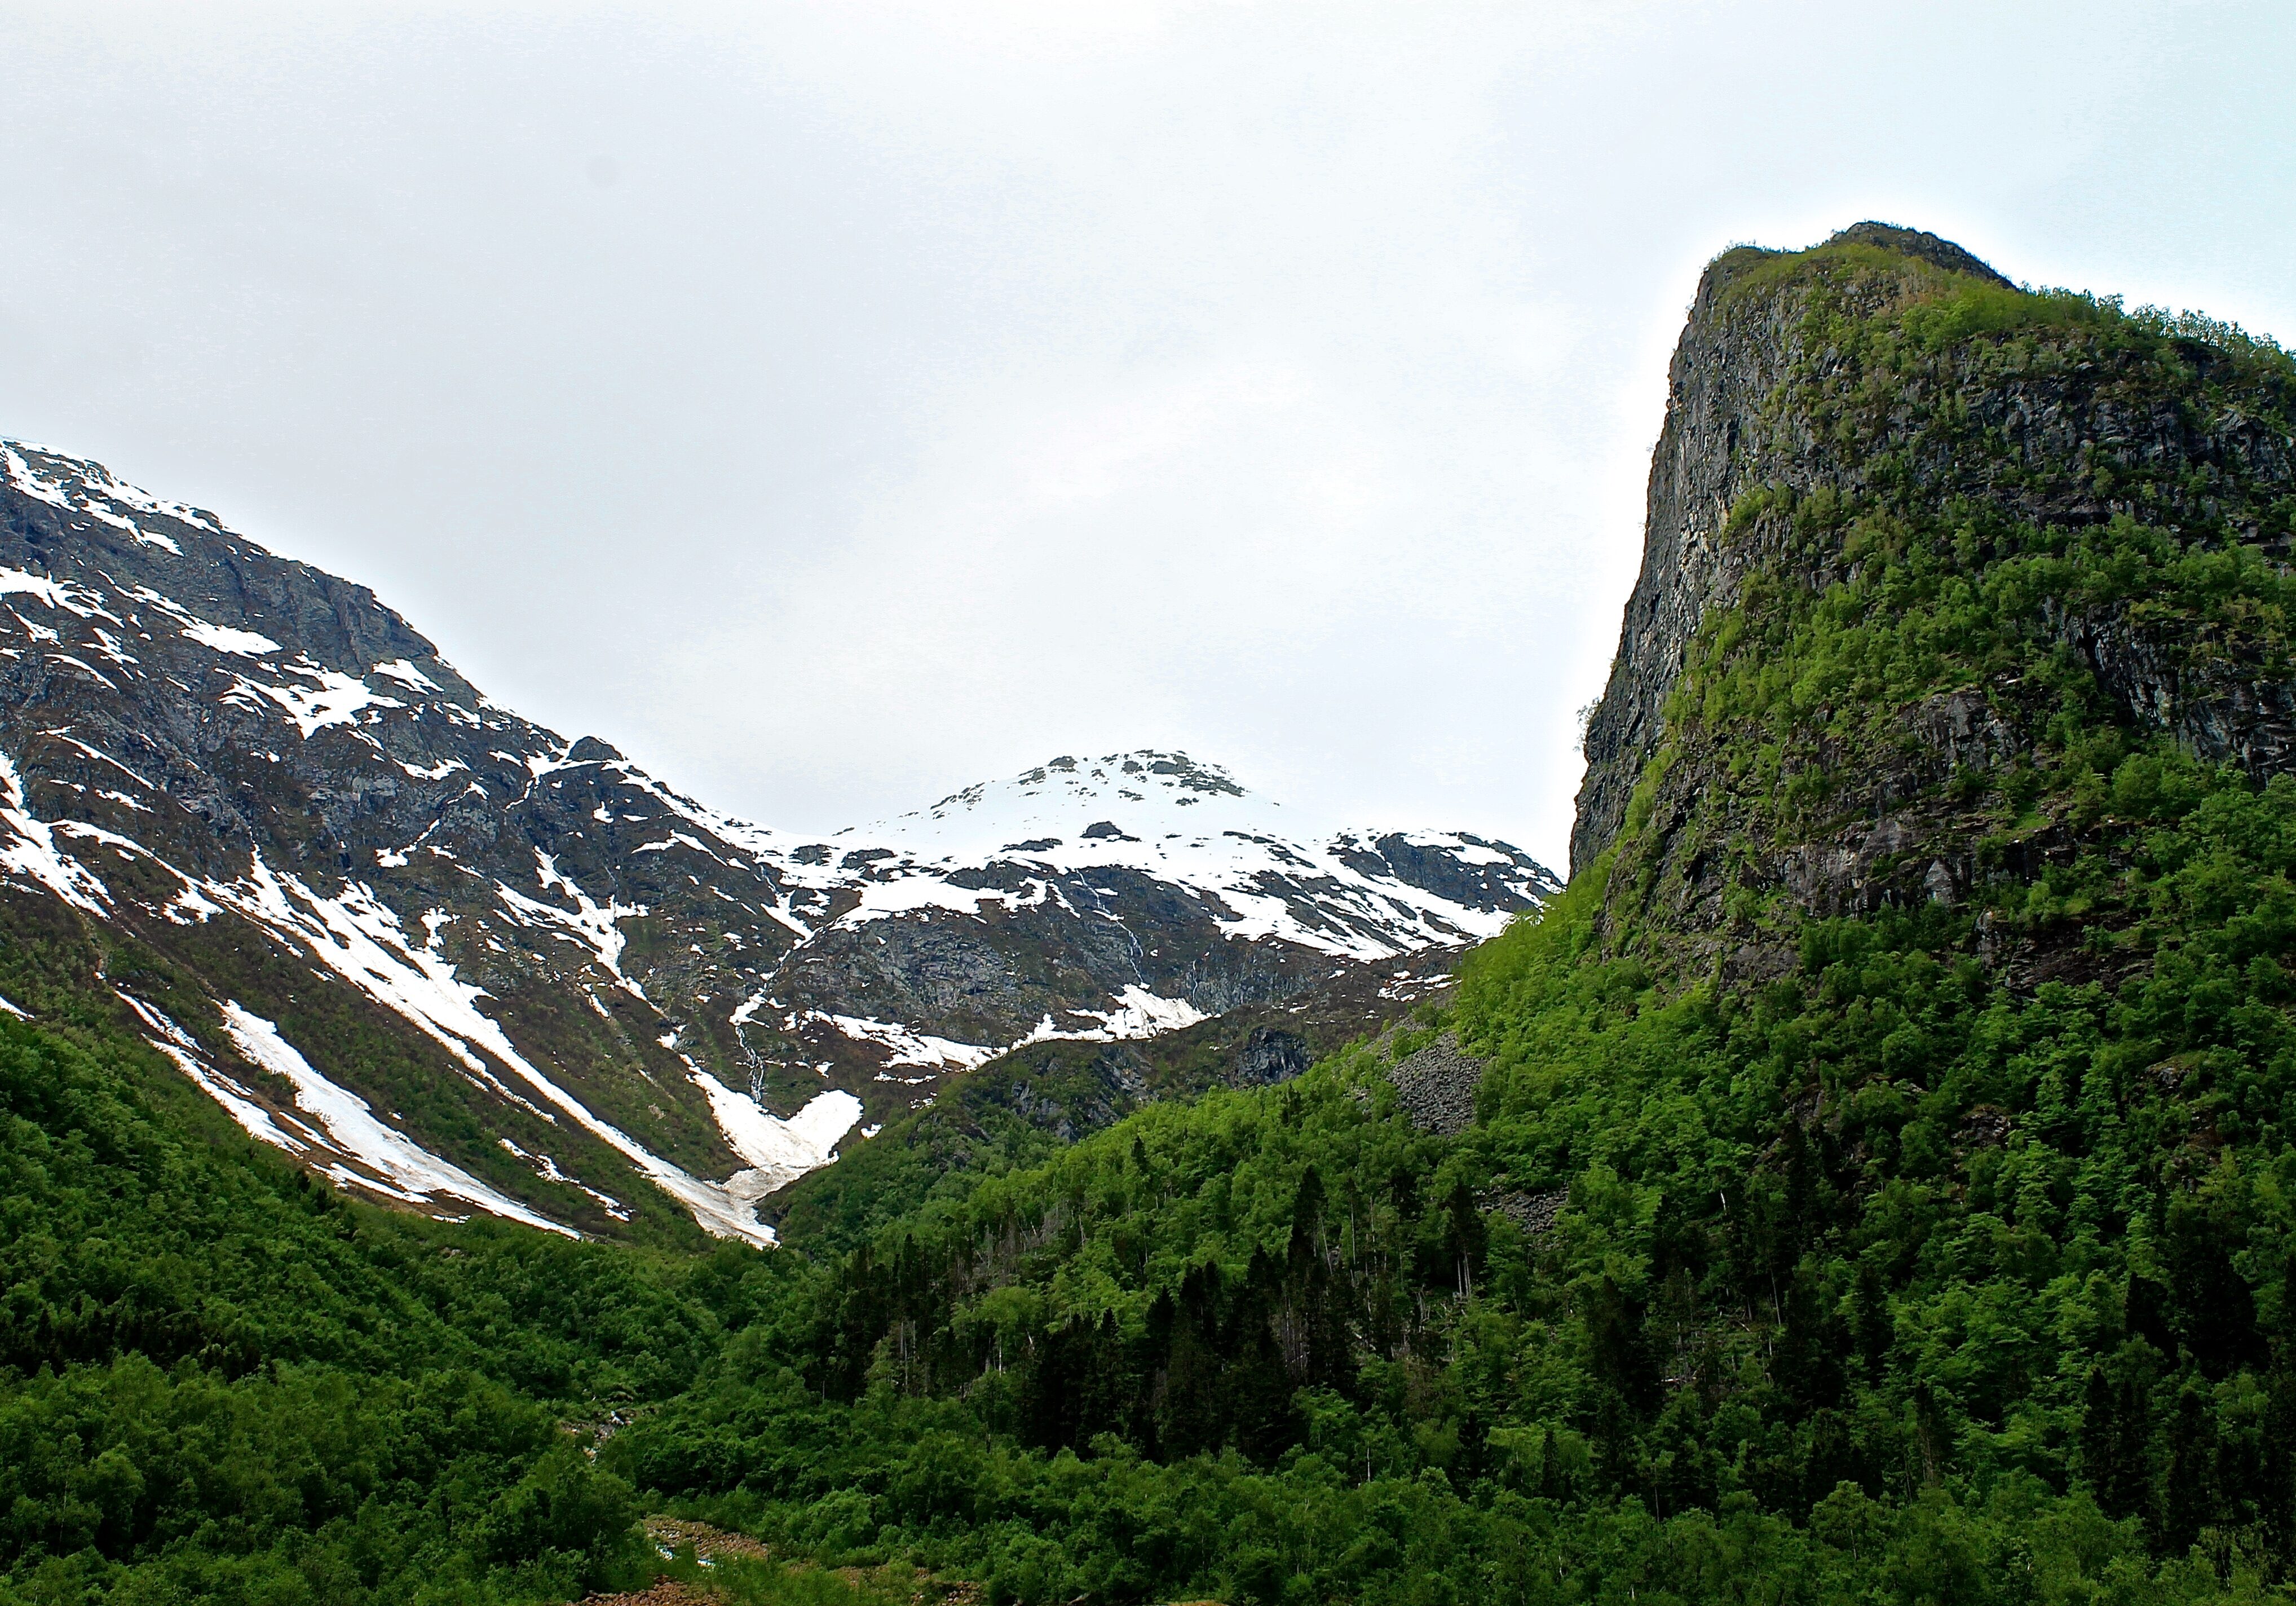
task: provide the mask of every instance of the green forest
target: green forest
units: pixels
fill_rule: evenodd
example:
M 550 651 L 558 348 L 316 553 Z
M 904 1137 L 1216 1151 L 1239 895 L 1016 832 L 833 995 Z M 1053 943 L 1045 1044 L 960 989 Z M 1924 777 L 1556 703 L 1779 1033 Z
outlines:
M 2191 674 L 2291 679 L 2288 483 L 2151 484 L 2141 463 L 2033 464 L 1988 437 L 1955 397 L 1968 386 L 2104 367 L 2136 392 L 2292 427 L 2296 363 L 2235 331 L 2074 296 L 2004 291 L 1862 246 L 1762 260 L 1728 294 L 1790 299 L 1802 339 L 1774 405 L 1875 467 L 1850 488 L 1765 486 L 1733 509 L 1729 538 L 1764 544 L 1739 602 L 1706 619 L 1620 837 L 1554 902 L 1470 955 L 1448 998 L 1275 1087 L 1168 1098 L 1075 1143 L 996 1143 L 929 1184 L 888 1148 L 889 1214 L 825 1175 L 775 1251 L 576 1242 L 483 1219 L 445 1224 L 348 1200 L 253 1143 L 24 937 L 0 947 L 0 987 L 37 1017 L 0 1026 L 0 1602 L 543 1602 L 685 1577 L 739 1602 L 908 1600 L 971 1586 L 991 1602 L 2145 1602 L 2296 1599 L 2296 777 L 2211 763 L 2114 703 L 2057 627 L 2065 606 L 2107 610 L 2176 645 Z M 1996 686 L 2031 741 L 2008 761 L 1956 766 L 1932 791 L 1988 876 L 1973 896 L 1819 918 L 1761 869 L 1865 803 L 1853 779 L 1895 761 L 1909 703 Z M 2103 484 L 2119 512 L 2072 527 L 1926 484 L 1932 447 Z M 1487 1064 L 1466 1132 L 1436 1136 L 1406 1118 L 1389 1070 L 1446 1033 Z M 666 1559 L 636 1524 L 661 1513 L 755 1536 L 772 1562 Z M 1680 914 L 1689 864 L 1729 880 L 1717 925 Z

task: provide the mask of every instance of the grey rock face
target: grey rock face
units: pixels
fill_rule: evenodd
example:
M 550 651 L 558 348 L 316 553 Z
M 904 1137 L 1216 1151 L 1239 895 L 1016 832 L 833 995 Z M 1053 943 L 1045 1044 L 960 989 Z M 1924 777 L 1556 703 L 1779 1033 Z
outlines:
M 1560 889 L 1560 884 L 1540 866 L 1510 846 L 1461 832 L 1451 841 L 1427 843 L 1405 833 L 1387 833 L 1340 855 L 1343 861 L 1368 876 L 1390 878 L 1476 910 L 1494 912 L 1521 908 L 1524 886 L 1531 887 L 1543 898 Z M 1472 861 L 1459 854 L 1459 843 L 1485 855 Z
M 1264 1027 L 1253 1030 L 1236 1057 L 1234 1082 L 1242 1086 L 1267 1086 L 1293 1078 L 1308 1069 L 1312 1057 L 1308 1042 L 1293 1032 Z
M 2003 453 L 1962 451 L 1908 430 L 1849 453 L 1806 411 L 1779 406 L 1780 384 L 1794 371 L 1821 388 L 1850 366 L 1839 352 L 1805 348 L 1806 288 L 1734 294 L 1778 254 L 1742 247 L 1708 266 L 1672 362 L 1666 418 L 1651 470 L 1643 564 L 1626 610 L 1614 668 L 1586 733 L 1587 766 L 1571 843 L 1572 873 L 1587 868 L 1617 837 L 1636 784 L 1663 740 L 1663 709 L 1685 668 L 1685 653 L 1710 610 L 1735 602 L 1747 574 L 1784 561 L 1790 532 L 1767 520 L 1730 532 L 1731 512 L 1758 487 L 1803 497 L 1824 488 L 1857 494 L 1882 473 L 1908 475 L 1923 496 L 1940 505 L 1960 496 L 2038 528 L 2080 529 L 2131 511 L 2105 488 L 2114 471 L 2141 471 L 2162 494 L 2144 512 L 2156 524 L 2204 528 L 2215 520 L 2223 487 L 2291 483 L 2296 445 L 2269 418 L 2196 409 L 2172 395 L 2132 394 L 2111 352 L 2064 373 L 2023 375 L 1963 358 L 1946 387 L 1969 436 L 2004 442 Z M 2175 733 L 2205 757 L 2235 759 L 2260 776 L 2287 768 L 2296 752 L 2296 686 L 2263 682 L 2238 662 L 2194 659 L 2182 643 L 2148 635 L 2120 610 L 2058 606 L 2053 626 L 2136 720 Z M 1928 709 L 1906 710 L 1908 735 L 1959 763 L 1968 742 L 1990 763 L 2029 744 L 2013 709 L 1984 713 L 1981 730 L 1948 731 Z M 2009 282 L 1949 241 L 1889 225 L 1862 223 L 1837 236 L 1998 286 Z M 1817 586 L 1845 574 L 1839 553 L 1793 553 L 1790 564 Z M 2205 393 L 2216 357 L 2197 341 L 2188 347 L 2195 394 Z M 1880 307 L 1888 285 L 1845 289 L 1853 312 Z
M 1633 786 L 1659 744 L 1664 704 L 1681 672 L 1685 651 L 1713 601 L 1734 594 L 1736 576 L 1719 540 L 1734 503 L 1775 466 L 1755 446 L 1755 422 L 1762 403 L 1782 379 L 1793 350 L 1790 317 L 1773 303 L 1725 307 L 1721 295 L 1736 273 L 1756 265 L 1736 251 L 1710 266 L 1702 278 L 1685 329 L 1669 366 L 1668 407 L 1649 478 L 1644 555 L 1627 607 L 1613 670 L 1588 725 L 1584 748 L 1588 765 L 1578 797 L 1570 848 L 1570 873 L 1576 875 L 1601 854 L 1619 831 Z

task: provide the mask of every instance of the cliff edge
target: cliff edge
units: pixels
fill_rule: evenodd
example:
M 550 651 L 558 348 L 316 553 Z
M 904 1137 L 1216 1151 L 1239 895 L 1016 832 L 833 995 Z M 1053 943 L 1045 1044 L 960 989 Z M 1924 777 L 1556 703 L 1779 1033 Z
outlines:
M 2062 291 L 2024 291 L 1958 245 L 1919 231 L 1866 222 L 1801 253 L 1734 248 L 1706 269 L 1671 365 L 1668 411 L 1652 466 L 1644 559 L 1606 690 L 1590 721 L 1570 863 L 1575 876 L 1611 856 L 1612 924 L 1649 919 L 1715 950 L 1775 948 L 1798 918 L 1975 900 L 2073 857 L 2103 814 L 2060 795 L 2090 771 L 2109 791 L 2114 765 L 2154 735 L 2263 781 L 2296 763 L 2296 698 L 2277 609 L 2292 508 L 2292 389 L 2286 354 L 2226 326 Z

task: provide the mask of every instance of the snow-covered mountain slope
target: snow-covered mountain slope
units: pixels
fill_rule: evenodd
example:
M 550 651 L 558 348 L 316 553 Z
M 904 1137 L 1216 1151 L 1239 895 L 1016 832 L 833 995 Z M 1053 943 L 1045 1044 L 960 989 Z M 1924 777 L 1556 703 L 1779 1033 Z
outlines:
M 1554 889 L 1551 875 L 1519 850 L 1470 835 L 1324 829 L 1242 789 L 1225 770 L 1175 754 L 1144 751 L 1089 759 L 1062 758 L 1008 780 L 973 786 L 920 812 L 837 835 L 821 865 L 846 877 L 832 918 L 823 922 L 779 968 L 767 998 L 789 1030 L 826 1015 L 849 1032 L 871 999 L 897 1001 L 897 1018 L 939 1020 L 940 1042 L 906 1042 L 887 1073 L 925 1077 L 940 1066 L 975 1062 L 1016 1043 L 1054 1037 L 1141 1037 L 1293 991 L 1340 966 L 1485 937 Z
M 1374 960 L 1426 945 L 1495 935 L 1510 914 L 1553 890 L 1552 876 L 1518 850 L 1464 833 L 1391 832 L 1324 827 L 1241 787 L 1226 771 L 1181 754 L 1140 751 L 1087 760 L 1062 758 L 1006 781 L 975 785 L 927 809 L 869 828 L 868 836 L 902 848 L 944 878 L 1001 863 L 1029 863 L 1058 873 L 1121 868 L 1195 889 L 1226 906 L 1214 920 L 1233 938 L 1276 938 L 1342 958 Z M 865 897 L 863 909 L 892 903 L 890 891 Z
M 710 1232 L 764 1241 L 754 1201 L 830 1157 L 849 1131 L 929 1100 L 941 1079 L 1027 1040 L 1138 1037 L 1292 992 L 1339 969 L 1488 934 L 1554 887 L 1546 871 L 1506 845 L 1457 834 L 1308 829 L 1213 767 L 1169 753 L 1062 760 L 882 823 L 819 840 L 738 822 L 679 795 L 594 738 L 570 742 L 491 703 L 366 589 L 265 552 L 207 513 L 126 487 L 98 465 L 8 441 L 0 458 L 0 936 L 75 921 L 91 955 L 152 955 L 150 966 L 91 962 L 140 1032 L 256 1135 L 347 1184 L 422 1209 L 488 1211 L 593 1231 L 634 1230 L 673 1205 Z

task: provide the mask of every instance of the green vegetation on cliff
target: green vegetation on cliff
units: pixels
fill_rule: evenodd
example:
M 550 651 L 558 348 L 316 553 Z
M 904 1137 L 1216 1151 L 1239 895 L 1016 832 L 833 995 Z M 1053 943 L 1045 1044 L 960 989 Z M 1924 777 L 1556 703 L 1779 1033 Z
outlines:
M 1281 1086 L 1153 1104 L 1072 1143 L 996 1147 L 994 1172 L 885 1164 L 900 1210 L 823 1184 L 785 1251 L 690 1257 L 395 1217 L 331 1200 L 247 1143 L 140 1048 L 85 1028 L 1 1024 L 0 1600 L 541 1601 L 651 1570 L 633 1516 L 668 1508 L 826 1563 L 898 1561 L 983 1582 L 996 1601 L 2076 1602 L 2289 1599 L 2296 1570 L 2296 759 L 2287 607 L 2296 367 L 2234 332 L 2000 284 L 1855 240 L 1803 254 L 1725 259 L 1707 316 L 1772 346 L 1777 379 L 1730 436 L 1749 466 L 1721 526 L 1717 575 L 1614 832 L 1554 905 L 1470 956 L 1453 999 L 1382 1046 L 1353 1045 Z M 1389 1061 L 1442 1030 L 1486 1063 L 1468 1129 L 1439 1136 L 1406 1118 Z

